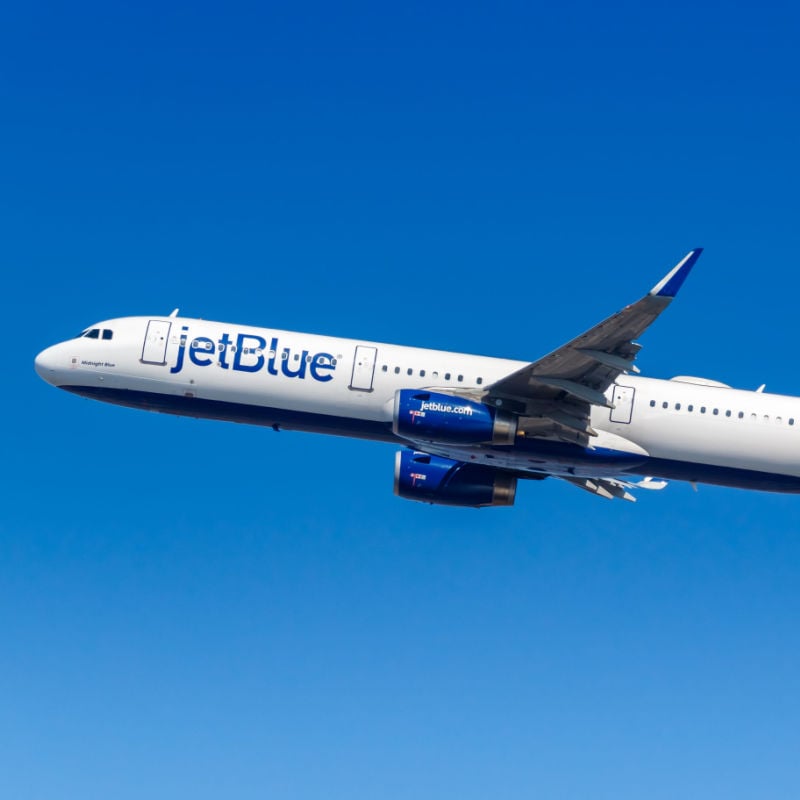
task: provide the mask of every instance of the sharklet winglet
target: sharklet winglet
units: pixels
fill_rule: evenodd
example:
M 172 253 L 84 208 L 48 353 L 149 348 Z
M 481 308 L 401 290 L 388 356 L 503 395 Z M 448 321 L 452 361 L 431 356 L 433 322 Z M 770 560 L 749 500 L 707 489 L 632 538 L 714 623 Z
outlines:
M 666 298 L 670 299 L 676 296 L 679 290 L 696 262 L 702 253 L 703 248 L 696 248 L 688 253 L 650 292 L 650 296 Z

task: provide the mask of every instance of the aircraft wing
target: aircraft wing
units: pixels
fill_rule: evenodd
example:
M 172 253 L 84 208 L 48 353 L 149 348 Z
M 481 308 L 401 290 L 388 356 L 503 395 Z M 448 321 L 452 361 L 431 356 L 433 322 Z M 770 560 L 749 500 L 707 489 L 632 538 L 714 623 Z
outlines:
M 520 429 L 530 436 L 543 436 L 587 445 L 594 433 L 589 424 L 590 405 L 613 407 L 604 393 L 621 373 L 639 371 L 633 363 L 640 347 L 635 341 L 655 320 L 673 299 L 702 252 L 702 247 L 689 253 L 645 296 L 549 354 L 487 387 L 484 401 L 512 410 L 520 415 Z

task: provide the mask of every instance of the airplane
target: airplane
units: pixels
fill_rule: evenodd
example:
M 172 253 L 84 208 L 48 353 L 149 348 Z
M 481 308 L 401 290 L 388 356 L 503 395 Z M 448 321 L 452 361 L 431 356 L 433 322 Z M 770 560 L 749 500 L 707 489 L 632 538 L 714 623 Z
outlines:
M 334 434 L 388 442 L 401 447 L 395 457 L 394 490 L 399 497 L 435 504 L 472 507 L 513 506 L 518 480 L 554 477 L 601 497 L 635 500 L 634 489 L 661 489 L 670 480 L 788 493 L 800 493 L 800 398 L 736 389 L 717 381 L 683 375 L 667 380 L 642 377 L 634 361 L 641 346 L 636 341 L 674 299 L 703 250 L 691 250 L 648 294 L 542 358 L 527 362 L 207 321 L 171 315 L 117 318 L 86 327 L 78 336 L 45 349 L 35 357 L 35 371 L 50 384 L 85 397 L 145 410 L 310 432 Z

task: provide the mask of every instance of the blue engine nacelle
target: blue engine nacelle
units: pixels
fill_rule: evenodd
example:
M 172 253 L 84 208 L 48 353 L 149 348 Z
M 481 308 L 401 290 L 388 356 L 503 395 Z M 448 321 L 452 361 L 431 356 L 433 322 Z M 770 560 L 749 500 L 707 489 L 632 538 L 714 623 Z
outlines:
M 514 444 L 517 428 L 516 417 L 510 413 L 492 408 L 482 403 L 441 393 L 405 389 L 396 391 L 393 422 L 393 431 L 397 436 L 415 440 L 423 440 L 453 444 Z
M 473 507 L 498 506 L 510 506 L 514 503 L 517 479 L 512 475 L 482 465 L 461 462 L 442 457 L 409 450 L 402 450 L 396 454 L 394 492 L 399 497 L 434 504 Z

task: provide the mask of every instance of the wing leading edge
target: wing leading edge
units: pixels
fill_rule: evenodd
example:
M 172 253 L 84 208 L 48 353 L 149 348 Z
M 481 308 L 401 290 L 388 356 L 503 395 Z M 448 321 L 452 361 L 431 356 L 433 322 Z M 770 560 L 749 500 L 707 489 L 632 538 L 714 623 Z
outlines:
M 633 363 L 641 346 L 635 341 L 655 320 L 672 301 L 702 252 L 702 247 L 691 251 L 646 295 L 549 354 L 487 387 L 484 401 L 503 406 L 520 415 L 520 428 L 527 435 L 558 439 L 588 445 L 595 434 L 588 423 L 591 404 L 612 407 L 604 393 L 621 373 L 639 371 Z

